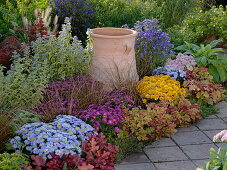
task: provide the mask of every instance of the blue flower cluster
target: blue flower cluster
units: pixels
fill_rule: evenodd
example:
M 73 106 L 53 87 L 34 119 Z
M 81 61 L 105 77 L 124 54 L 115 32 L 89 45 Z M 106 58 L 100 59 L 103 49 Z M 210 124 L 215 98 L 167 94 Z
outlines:
M 73 116 L 67 115 L 58 115 L 54 121 L 50 123 L 46 123 L 40 122 L 26 124 L 20 128 L 17 132 L 18 136 L 15 136 L 10 142 L 17 152 L 19 152 L 23 149 L 25 149 L 33 154 L 39 155 L 46 159 L 47 158 L 51 158 L 50 153 L 55 153 L 56 155 L 73 154 L 81 154 L 80 144 L 88 138 L 87 135 L 89 133 L 95 134 L 94 128 L 87 124 L 81 120 Z
M 136 44 L 136 48 L 137 54 L 139 57 L 146 58 L 150 60 L 151 64 L 157 64 L 154 62 L 162 62 L 167 58 L 174 54 L 175 53 L 171 50 L 174 46 L 174 45 L 170 43 L 170 39 L 167 33 L 163 32 L 161 28 L 156 19 L 151 20 L 147 19 L 143 20 L 145 21 L 138 21 L 134 24 L 134 28 L 138 33 Z M 157 60 L 160 59 L 160 61 Z
M 86 0 L 50 0 L 49 3 L 54 9 L 56 13 L 59 17 L 60 24 L 62 24 L 65 18 L 65 17 L 69 17 L 73 20 L 71 20 L 72 26 L 72 31 L 73 35 L 76 35 L 80 40 L 84 40 L 85 37 L 86 39 L 86 30 L 92 26 L 92 21 L 94 12 L 93 9 L 93 5 L 92 5 Z
M 153 75 L 166 75 L 171 77 L 176 80 L 180 80 L 182 79 L 184 80 L 186 76 L 186 73 L 184 71 L 177 68 L 176 67 L 167 65 L 168 66 L 163 67 L 159 67 L 157 68 L 153 71 Z

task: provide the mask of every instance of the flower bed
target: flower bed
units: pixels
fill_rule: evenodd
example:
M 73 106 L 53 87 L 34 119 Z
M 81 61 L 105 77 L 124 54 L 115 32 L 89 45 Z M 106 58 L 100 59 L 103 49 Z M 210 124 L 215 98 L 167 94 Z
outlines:
M 114 169 L 115 163 L 137 148 L 141 148 L 148 143 L 166 136 L 170 136 L 175 133 L 177 128 L 189 126 L 202 118 L 200 105 L 207 107 L 223 100 L 226 96 L 226 91 L 220 84 L 216 84 L 206 68 L 199 68 L 194 57 L 179 53 L 176 57 L 168 34 L 162 31 L 161 27 L 156 19 L 152 20 L 137 21 L 134 25 L 134 29 L 138 31 L 138 36 L 136 42 L 136 58 L 140 65 L 138 69 L 140 80 L 134 84 L 119 85 L 111 91 L 105 91 L 102 83 L 94 80 L 87 74 L 92 53 L 90 47 L 92 42 L 88 41 L 88 45 L 85 49 L 79 39 L 71 35 L 71 21 L 67 17 L 58 36 L 46 32 L 33 37 L 33 41 L 21 44 L 17 41 L 12 48 L 2 49 L 4 56 L 12 55 L 12 64 L 6 69 L 1 66 L 0 83 L 0 113 L 4 116 L 0 117 L 0 124 L 5 128 L 0 132 L 1 150 L 6 153 L 0 154 L 0 168 L 33 170 L 31 169 L 53 169 L 60 170 L 64 169 L 95 170 L 101 169 L 106 170 Z M 58 1 L 53 1 L 60 13 L 64 16 L 64 8 L 73 1 L 63 4 Z M 93 7 L 86 2 L 85 4 L 77 4 L 77 8 L 84 5 L 88 8 L 85 15 L 91 17 Z M 84 30 L 79 35 L 84 38 Z M 18 51 L 7 53 L 13 49 L 17 49 Z M 3 145 L 8 141 L 7 148 Z M 81 31 L 74 28 L 74 32 Z M 142 62 L 149 58 L 148 62 Z M 77 19 L 72 17 L 73 22 Z M 89 22 L 93 18 L 88 18 Z

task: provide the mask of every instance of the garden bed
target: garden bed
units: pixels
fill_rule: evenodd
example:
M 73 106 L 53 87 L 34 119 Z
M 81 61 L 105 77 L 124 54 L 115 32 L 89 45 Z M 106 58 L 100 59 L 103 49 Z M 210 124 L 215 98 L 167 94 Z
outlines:
M 128 16 L 140 11 L 141 17 L 137 16 L 128 22 L 120 17 L 109 18 L 110 23 L 103 19 L 103 15 L 100 6 L 105 5 L 94 0 L 81 2 L 74 0 L 65 4 L 57 1 L 51 2 L 53 10 L 44 6 L 45 2 L 40 2 L 40 8 L 47 11 L 44 12 L 36 10 L 36 15 L 31 14 L 28 10 L 9 2 L 8 4 L 2 3 L 1 8 L 7 10 L 10 4 L 16 18 L 26 12 L 27 19 L 23 18 L 24 24 L 24 29 L 19 29 L 21 33 L 12 35 L 8 32 L 3 35 L 7 38 L 1 42 L 0 53 L 0 115 L 0 142 L 0 169 L 23 169 L 27 170 L 36 169 L 47 169 L 51 170 L 72 169 L 86 170 L 99 169 L 107 170 L 114 169 L 114 165 L 128 155 L 159 139 L 170 136 L 176 132 L 178 128 L 187 127 L 216 111 L 214 105 L 226 98 L 226 90 L 223 86 L 226 82 L 226 57 L 217 53 L 226 51 L 215 47 L 221 41 L 215 40 L 208 44 L 195 45 L 194 41 L 178 44 L 174 36 L 166 33 L 163 29 L 167 30 L 184 18 L 177 18 L 169 23 L 165 20 L 165 16 L 157 15 L 157 19 L 141 19 L 145 18 L 154 18 L 149 15 L 141 12 L 141 8 L 150 8 L 152 4 L 147 2 L 134 1 L 130 4 L 126 1 L 115 1 L 131 12 Z M 94 26 L 121 26 L 127 24 L 122 27 L 134 30 L 138 33 L 135 43 L 135 48 L 126 45 L 124 53 L 129 53 L 135 59 L 134 66 L 135 79 L 115 79 L 112 75 L 108 77 L 113 83 L 111 88 L 107 88 L 107 82 L 95 79 L 91 74 L 91 66 L 97 54 L 95 42 L 89 30 L 87 40 L 85 35 L 86 28 Z M 78 14 L 65 10 L 65 6 L 72 4 L 79 9 Z M 115 69 L 120 78 L 119 64 L 114 63 Z M 31 9 L 37 5 L 30 2 L 27 6 Z M 83 12 L 78 21 L 74 18 Z M 52 14 L 60 17 L 52 17 L 52 27 L 50 23 Z M 157 0 L 153 5 L 163 4 Z M 130 70 L 123 74 L 130 75 Z M 174 49 L 175 44 L 181 45 Z M 170 9 L 166 9 L 166 16 Z M 34 21 L 30 25 L 28 20 Z M 110 8 L 117 4 L 111 4 Z M 219 12 L 223 10 L 220 6 Z M 92 10 L 96 11 L 95 16 Z

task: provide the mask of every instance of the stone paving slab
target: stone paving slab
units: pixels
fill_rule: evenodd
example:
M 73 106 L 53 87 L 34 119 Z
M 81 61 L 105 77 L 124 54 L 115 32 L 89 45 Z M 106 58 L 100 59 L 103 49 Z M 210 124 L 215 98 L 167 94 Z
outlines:
M 219 114 L 217 114 L 217 117 L 222 118 L 227 118 L 227 112 L 224 112 L 223 110 L 223 113 L 221 109 L 219 112 Z
M 210 160 L 208 159 L 204 159 L 202 160 L 193 160 L 193 163 L 198 167 L 203 168 L 204 167 L 204 163 L 206 160 L 206 162 Z
M 224 108 L 226 108 L 227 110 L 227 102 L 226 101 L 222 101 L 220 102 L 214 106 L 219 109 Z
M 227 118 L 223 118 L 223 119 L 225 122 L 226 124 L 227 122 Z
M 214 144 L 219 148 L 226 146 L 227 146 L 227 144 L 225 143 L 221 143 L 218 142 Z
M 190 132 L 180 132 L 173 135 L 171 137 L 178 145 L 182 145 L 199 144 L 208 143 L 212 143 L 212 142 L 205 134 L 200 131 L 194 131 Z
M 141 163 L 139 164 L 132 164 L 120 165 L 116 165 L 115 168 L 117 170 L 156 170 L 156 169 L 152 163 Z
M 157 169 L 158 170 L 195 170 L 196 168 L 196 166 L 190 161 L 176 161 L 174 162 L 167 162 L 159 163 L 155 163 L 155 165 Z
M 177 129 L 177 132 L 184 132 L 195 131 L 199 130 L 195 125 L 191 125 L 190 127 L 185 128 L 181 128 Z
M 200 121 L 195 125 L 201 130 L 216 130 L 218 129 L 223 130 L 227 128 L 227 125 L 223 120 L 219 119 L 205 119 Z
M 173 139 L 170 138 L 163 138 L 154 142 L 150 145 L 146 146 L 145 149 L 149 148 L 160 147 L 175 146 L 177 145 L 171 140 Z
M 155 163 L 158 162 L 175 161 L 184 160 L 188 160 L 188 159 L 182 151 L 177 146 L 173 146 L 171 147 L 154 148 L 152 148 L 144 149 L 144 151 L 150 160 Z
M 184 153 L 189 156 L 189 158 L 193 160 L 194 159 L 208 159 L 209 157 L 209 151 L 212 146 L 215 149 L 217 149 L 217 146 L 213 144 L 201 144 L 199 145 L 192 145 L 180 146 Z
M 213 139 L 213 137 L 218 133 L 222 131 L 223 130 L 212 130 L 208 131 L 203 131 L 203 133 L 205 133 L 212 141 Z
M 122 160 L 120 164 L 130 164 L 135 163 L 133 164 L 138 163 L 144 163 L 151 162 L 145 154 L 145 153 L 141 151 L 142 152 L 138 152 L 131 154 L 123 160 Z
M 206 118 L 207 119 L 212 119 L 219 118 L 215 115 L 211 115 Z

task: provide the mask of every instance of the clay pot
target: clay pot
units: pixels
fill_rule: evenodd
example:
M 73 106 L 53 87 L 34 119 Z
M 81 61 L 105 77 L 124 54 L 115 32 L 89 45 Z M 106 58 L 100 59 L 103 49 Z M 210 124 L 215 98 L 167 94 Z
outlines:
M 133 30 L 122 28 L 111 28 L 107 27 L 105 28 L 100 28 L 92 29 L 90 35 L 93 42 L 94 56 L 92 59 L 92 63 L 90 69 L 90 73 L 93 79 L 103 82 L 108 88 L 113 88 L 117 84 L 124 82 L 131 81 L 138 81 L 139 77 L 137 73 L 135 55 L 135 50 L 134 50 L 136 35 L 137 37 L 137 32 Z

